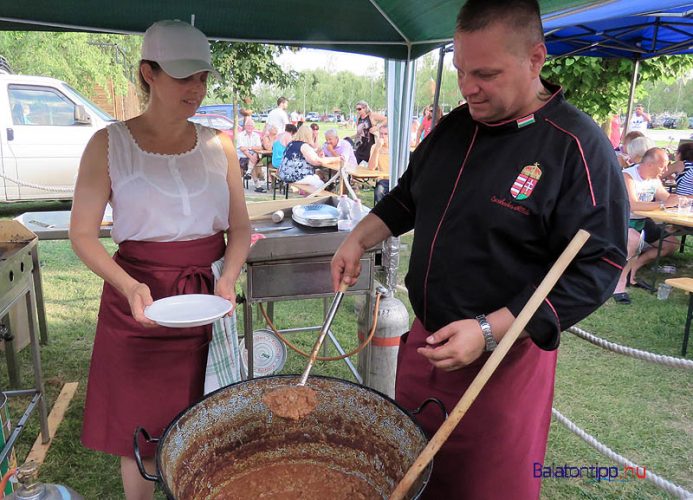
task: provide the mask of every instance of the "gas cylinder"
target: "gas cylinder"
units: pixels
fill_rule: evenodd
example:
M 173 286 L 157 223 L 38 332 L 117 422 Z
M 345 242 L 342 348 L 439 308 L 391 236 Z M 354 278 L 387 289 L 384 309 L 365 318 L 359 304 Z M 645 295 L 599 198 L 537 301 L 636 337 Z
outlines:
M 393 292 L 383 287 L 379 287 L 378 292 L 382 294 L 379 305 L 377 326 L 373 338 L 367 347 L 359 353 L 358 359 L 359 371 L 363 379 L 363 384 L 393 398 L 395 391 L 395 379 L 400 336 L 409 329 L 409 315 L 405 305 L 395 297 Z M 366 307 L 361 307 L 358 324 L 359 331 L 358 335 L 361 341 L 367 337 L 370 330 L 372 311 Z M 373 299 L 370 306 L 374 305 Z
M 16 475 L 20 485 L 15 492 L 4 498 L 11 500 L 85 500 L 83 497 L 70 488 L 62 485 L 54 484 L 46 484 L 38 482 L 38 474 L 39 466 L 34 462 L 28 462 L 18 467 Z

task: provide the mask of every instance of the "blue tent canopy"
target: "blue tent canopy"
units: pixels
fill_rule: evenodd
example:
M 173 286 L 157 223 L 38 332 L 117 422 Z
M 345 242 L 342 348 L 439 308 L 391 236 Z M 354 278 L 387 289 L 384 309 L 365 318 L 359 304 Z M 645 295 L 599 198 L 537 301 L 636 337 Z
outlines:
M 564 14 L 556 13 L 545 15 L 543 20 L 548 51 L 550 55 L 575 55 L 613 58 L 644 59 L 664 55 L 693 53 L 693 2 L 681 0 L 617 0 Z

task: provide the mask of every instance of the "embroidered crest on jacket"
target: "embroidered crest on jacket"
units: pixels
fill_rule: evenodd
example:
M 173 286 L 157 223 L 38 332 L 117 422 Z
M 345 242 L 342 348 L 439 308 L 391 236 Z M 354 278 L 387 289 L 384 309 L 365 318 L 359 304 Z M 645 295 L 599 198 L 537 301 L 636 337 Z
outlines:
M 512 186 L 510 191 L 513 198 L 517 200 L 524 200 L 530 197 L 533 191 L 542 175 L 542 171 L 537 163 L 531 165 L 525 166 L 517 177 Z

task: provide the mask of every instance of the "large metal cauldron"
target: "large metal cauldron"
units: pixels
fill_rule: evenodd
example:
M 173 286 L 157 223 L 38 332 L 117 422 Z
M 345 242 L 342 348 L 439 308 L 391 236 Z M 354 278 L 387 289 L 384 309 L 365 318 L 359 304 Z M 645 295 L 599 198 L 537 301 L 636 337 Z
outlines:
M 273 416 L 262 401 L 263 393 L 278 387 L 297 383 L 299 377 L 291 375 L 260 378 L 238 383 L 216 391 L 183 412 L 168 426 L 158 443 L 156 462 L 159 476 L 148 478 L 159 480 L 168 496 L 175 499 L 243 498 L 243 491 L 224 492 L 226 481 L 251 469 L 285 461 L 319 462 L 366 481 L 378 492 L 381 498 L 386 498 L 427 443 L 424 433 L 410 414 L 391 399 L 368 388 L 339 379 L 315 376 L 309 379 L 308 385 L 318 393 L 319 405 L 311 414 L 296 422 Z M 432 470 L 430 465 L 424 472 L 411 492 L 412 498 L 417 498 L 423 490 Z

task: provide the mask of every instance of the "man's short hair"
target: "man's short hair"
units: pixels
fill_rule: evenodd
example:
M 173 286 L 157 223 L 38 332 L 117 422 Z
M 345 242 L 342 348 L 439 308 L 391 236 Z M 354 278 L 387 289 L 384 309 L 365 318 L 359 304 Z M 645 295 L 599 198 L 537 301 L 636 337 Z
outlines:
M 282 96 L 277 99 L 277 106 L 280 106 L 282 103 L 287 102 L 288 102 L 288 99 Z
M 294 134 L 296 133 L 298 129 L 295 125 L 291 124 L 286 124 L 285 127 L 285 132 L 290 132 L 288 133 Z
M 641 163 L 652 162 L 653 162 L 657 160 L 656 156 L 659 151 L 665 151 L 661 148 L 657 147 L 652 147 L 645 152 L 642 157 Z
M 338 133 L 337 133 L 336 129 L 332 128 L 327 130 L 326 130 L 324 134 L 326 137 L 329 136 L 333 136 L 338 137 Z
M 502 22 L 514 30 L 527 33 L 532 44 L 544 42 L 544 37 L 539 6 L 537 0 L 467 0 L 460 10 L 457 19 L 457 25 L 456 30 L 460 32 L 474 32 L 482 30 L 497 22 Z

